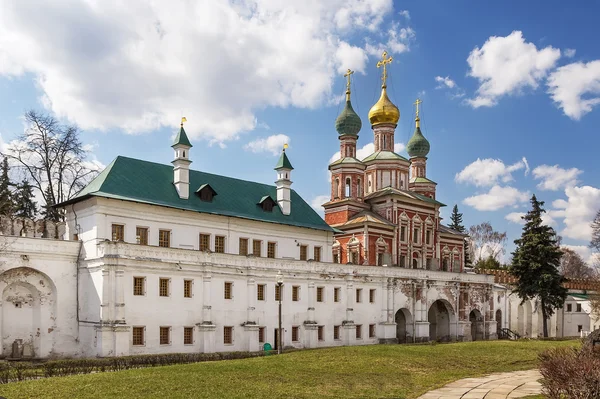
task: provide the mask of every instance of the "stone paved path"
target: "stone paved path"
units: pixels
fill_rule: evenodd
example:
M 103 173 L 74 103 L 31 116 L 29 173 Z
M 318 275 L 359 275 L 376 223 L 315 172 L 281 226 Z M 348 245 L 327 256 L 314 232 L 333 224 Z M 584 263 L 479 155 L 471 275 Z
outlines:
M 541 391 L 541 384 L 537 381 L 542 378 L 538 370 L 534 370 L 492 374 L 484 377 L 474 378 L 468 378 L 456 381 L 447 385 L 442 388 L 428 392 L 417 399 L 497 399 L 518 398 L 531 395 L 539 394 Z

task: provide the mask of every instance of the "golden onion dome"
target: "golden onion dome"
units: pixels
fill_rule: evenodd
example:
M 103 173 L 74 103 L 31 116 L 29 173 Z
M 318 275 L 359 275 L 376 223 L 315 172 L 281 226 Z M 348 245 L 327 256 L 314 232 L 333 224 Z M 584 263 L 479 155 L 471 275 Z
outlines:
M 371 108 L 368 115 L 371 125 L 375 126 L 381 124 L 388 123 L 397 124 L 400 118 L 400 112 L 398 108 L 394 105 L 388 97 L 385 84 L 382 88 L 381 95 L 379 99 Z

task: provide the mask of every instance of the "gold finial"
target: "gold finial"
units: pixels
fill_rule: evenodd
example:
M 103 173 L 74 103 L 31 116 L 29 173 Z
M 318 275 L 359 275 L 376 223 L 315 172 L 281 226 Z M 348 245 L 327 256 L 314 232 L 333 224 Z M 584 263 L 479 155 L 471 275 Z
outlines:
M 344 77 L 347 77 L 347 84 L 346 97 L 346 101 L 350 101 L 350 95 L 351 75 L 355 72 L 348 69 L 346 73 L 345 72 Z
M 187 118 L 186 117 L 182 117 L 181 120 L 181 127 L 183 127 L 184 122 L 187 122 Z
M 383 67 L 382 78 L 382 88 L 386 88 L 387 73 L 387 69 L 386 65 L 391 63 L 393 59 L 390 55 L 389 58 L 386 58 L 388 55 L 387 51 L 383 51 L 382 58 L 379 62 L 378 60 L 377 66 L 378 68 Z
M 418 99 L 412 104 L 416 105 L 416 116 L 415 120 L 416 124 L 416 127 L 420 127 L 419 107 L 419 106 L 422 102 L 423 101 L 417 98 Z

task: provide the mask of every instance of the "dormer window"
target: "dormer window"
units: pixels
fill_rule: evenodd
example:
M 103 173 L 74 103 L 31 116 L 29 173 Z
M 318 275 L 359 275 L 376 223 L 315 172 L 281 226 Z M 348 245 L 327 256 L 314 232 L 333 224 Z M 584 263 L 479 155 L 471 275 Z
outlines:
M 277 203 L 269 196 L 263 196 L 257 205 L 261 207 L 265 212 L 272 212 L 274 207 Z
M 218 194 L 217 193 L 209 184 L 204 184 L 200 186 L 200 187 L 196 192 L 196 194 L 200 197 L 201 201 L 206 202 L 212 202 L 214 197 Z

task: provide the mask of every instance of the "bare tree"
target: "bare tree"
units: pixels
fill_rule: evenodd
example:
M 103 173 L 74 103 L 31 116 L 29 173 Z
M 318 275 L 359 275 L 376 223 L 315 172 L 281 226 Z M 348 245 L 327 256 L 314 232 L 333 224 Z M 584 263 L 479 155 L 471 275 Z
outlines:
M 469 230 L 470 241 L 473 248 L 474 258 L 474 263 L 476 263 L 482 259 L 489 257 L 498 260 L 499 255 L 504 254 L 507 237 L 506 232 L 501 233 L 494 230 L 490 222 L 484 222 L 470 227 Z
M 587 264 L 579 254 L 569 248 L 561 247 L 563 254 L 560 261 L 559 271 L 564 277 L 569 278 L 587 279 L 595 277 L 595 273 L 593 269 L 587 265 Z
M 53 116 L 30 110 L 24 116 L 28 128 L 14 141 L 9 145 L 4 155 L 14 167 L 21 170 L 34 189 L 39 191 L 46 204 L 46 218 L 58 222 L 62 216 L 51 206 L 71 198 L 84 187 L 98 173 L 99 169 L 93 162 L 87 161 L 88 152 L 84 149 L 79 137 L 79 129 L 73 125 L 63 125 Z

